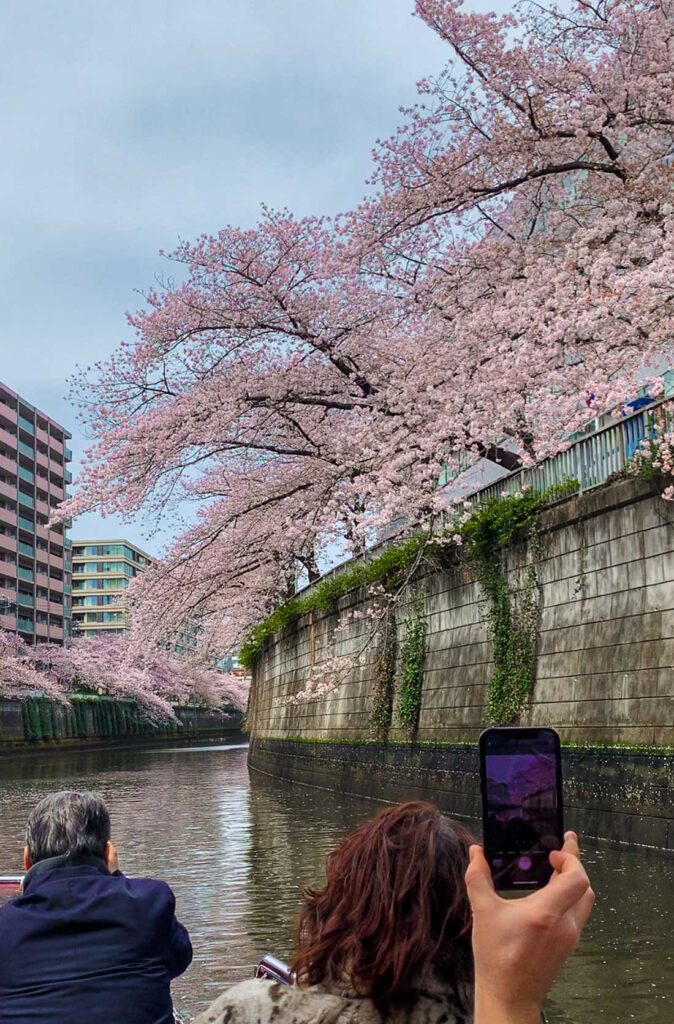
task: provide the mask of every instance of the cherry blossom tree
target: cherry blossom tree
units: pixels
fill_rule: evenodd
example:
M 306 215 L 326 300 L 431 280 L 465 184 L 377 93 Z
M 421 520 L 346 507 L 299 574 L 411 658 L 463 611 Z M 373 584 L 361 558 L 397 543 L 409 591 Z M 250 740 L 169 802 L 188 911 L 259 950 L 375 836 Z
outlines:
M 35 648 L 27 644 L 16 634 L 0 629 L 0 695 L 7 698 L 22 699 L 27 696 L 38 693 L 60 702 L 66 702 L 64 689 L 60 681 L 39 670 L 35 660 Z
M 145 307 L 128 319 L 136 335 L 105 362 L 83 372 L 74 389 L 94 439 L 75 497 L 61 507 L 73 516 L 87 509 L 176 520 L 190 501 L 197 511 L 161 560 L 134 584 L 136 635 L 166 639 L 196 615 L 214 647 L 235 647 L 248 628 L 291 590 L 299 570 L 315 571 L 317 550 L 338 540 L 358 551 L 377 528 L 397 516 L 430 529 L 444 504 L 436 483 L 444 465 L 456 470 L 479 457 L 530 464 L 558 452 L 585 421 L 628 400 L 645 369 L 671 361 L 674 288 L 672 130 L 674 119 L 674 3 L 669 0 L 577 0 L 518 4 L 505 17 L 470 13 L 456 0 L 417 0 L 416 13 L 448 43 L 449 63 L 441 74 L 420 83 L 421 98 L 392 139 L 378 143 L 369 195 L 357 209 L 333 221 L 265 210 L 255 229 L 228 228 L 180 246 L 171 258 L 181 267 L 182 281 L 148 293 Z
M 142 655 L 125 636 L 80 638 L 61 645 L 29 645 L 15 635 L 0 629 L 0 694 L 16 698 L 39 694 L 66 703 L 73 692 L 91 692 L 134 702 L 145 715 L 154 720 L 176 720 L 173 704 L 196 703 L 219 708 L 234 706 L 242 711 L 246 708 L 249 683 L 247 679 L 221 672 L 195 654 L 180 655 L 147 644 Z

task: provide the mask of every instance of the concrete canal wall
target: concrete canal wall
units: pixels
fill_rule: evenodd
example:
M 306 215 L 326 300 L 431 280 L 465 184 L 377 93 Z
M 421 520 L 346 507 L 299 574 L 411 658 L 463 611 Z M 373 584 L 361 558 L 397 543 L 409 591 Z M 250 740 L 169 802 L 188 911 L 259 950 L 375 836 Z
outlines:
M 41 698 L 33 698 L 22 701 L 0 699 L 0 755 L 27 748 L 34 751 L 73 747 L 186 740 L 214 740 L 240 735 L 243 714 L 233 709 L 223 712 L 195 706 L 175 707 L 179 723 L 153 723 L 144 718 L 131 702 L 115 701 L 107 697 L 73 697 L 70 707 Z
M 505 570 L 512 593 L 521 592 L 527 567 L 535 563 L 537 576 L 536 673 L 532 696 L 520 719 L 523 724 L 554 726 L 568 747 L 565 753 L 569 821 L 593 836 L 673 848 L 674 738 L 674 510 L 649 483 L 625 479 L 554 505 L 541 515 L 535 551 L 528 539 L 512 546 L 505 555 Z M 393 799 L 412 793 L 438 797 L 449 812 L 475 814 L 477 782 L 474 742 L 487 723 L 486 702 L 493 666 L 484 594 L 472 566 L 462 562 L 445 570 L 433 570 L 414 581 L 396 614 L 397 659 L 392 707 L 384 742 L 373 721 L 381 648 L 377 640 L 367 644 L 371 621 L 351 613 L 367 611 L 373 600 L 365 589 L 344 596 L 333 613 L 307 615 L 267 642 L 256 663 L 248 719 L 252 739 L 250 765 L 281 777 Z M 401 649 L 412 600 L 422 603 L 425 632 L 425 652 L 418 724 L 412 735 L 397 716 L 402 678 Z M 300 690 L 329 650 L 348 657 L 363 652 L 340 686 L 323 700 L 293 706 L 287 699 Z
M 250 742 L 249 761 L 252 768 L 286 781 L 393 802 L 416 799 L 427 799 L 455 817 L 477 821 L 481 818 L 478 757 L 476 744 L 347 743 L 256 738 Z M 606 748 L 585 748 L 563 747 L 564 804 L 566 825 L 577 830 L 584 837 L 674 851 L 674 822 L 672 815 L 674 791 L 674 757 L 665 753 Z

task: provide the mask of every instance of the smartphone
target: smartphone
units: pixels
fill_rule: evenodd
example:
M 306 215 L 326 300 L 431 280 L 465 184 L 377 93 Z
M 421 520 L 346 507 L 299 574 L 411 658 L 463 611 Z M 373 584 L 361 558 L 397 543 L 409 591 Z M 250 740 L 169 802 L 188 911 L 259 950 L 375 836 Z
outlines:
M 497 890 L 534 890 L 543 887 L 550 879 L 552 871 L 548 854 L 563 845 L 562 778 L 560 740 L 555 730 L 548 728 L 501 727 L 484 730 L 479 739 L 484 849 Z

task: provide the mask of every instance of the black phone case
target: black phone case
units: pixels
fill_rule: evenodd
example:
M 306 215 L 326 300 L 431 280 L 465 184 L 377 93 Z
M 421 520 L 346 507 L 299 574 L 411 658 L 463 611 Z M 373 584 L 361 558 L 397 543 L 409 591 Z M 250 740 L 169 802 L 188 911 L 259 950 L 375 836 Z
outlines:
M 507 744 L 509 739 L 515 741 L 529 738 L 533 740 L 536 734 L 544 733 L 548 738 L 552 736 L 556 770 L 556 789 L 557 823 L 555 837 L 560 848 L 563 843 L 564 826 L 563 815 L 561 748 L 559 736 L 555 730 L 547 727 L 514 727 L 493 727 L 483 731 L 479 739 L 480 777 L 483 825 L 483 839 L 486 856 L 491 866 L 492 858 L 496 853 L 489 826 L 489 807 L 486 772 L 486 756 L 488 739 L 496 734 Z M 514 885 L 508 884 L 508 875 L 512 873 L 512 865 L 503 867 L 505 881 L 491 870 L 496 889 L 502 891 L 534 891 L 546 884 L 552 873 L 552 867 L 547 868 L 544 875 L 537 878 L 532 874 L 531 883 Z M 521 851 L 525 857 L 527 852 Z

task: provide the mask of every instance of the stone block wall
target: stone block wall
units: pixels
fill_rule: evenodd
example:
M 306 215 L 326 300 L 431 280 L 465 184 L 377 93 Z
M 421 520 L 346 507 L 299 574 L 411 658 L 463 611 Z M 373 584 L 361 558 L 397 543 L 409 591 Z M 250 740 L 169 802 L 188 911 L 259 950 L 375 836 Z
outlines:
M 626 479 L 559 503 L 541 515 L 538 571 L 541 587 L 537 680 L 523 723 L 555 726 L 564 741 L 587 745 L 624 743 L 663 746 L 674 742 L 674 507 L 647 483 Z M 253 737 L 363 741 L 373 739 L 371 715 L 377 646 L 369 619 L 354 619 L 335 640 L 335 630 L 351 610 L 371 606 L 372 598 L 364 590 L 342 598 L 337 613 L 307 616 L 268 643 L 256 665 L 248 719 Z M 481 590 L 469 566 L 459 564 L 449 571 L 429 573 L 417 582 L 423 596 L 427 633 L 421 712 L 417 742 L 473 742 L 486 723 L 485 701 L 493 666 Z M 286 700 L 300 689 L 328 651 L 358 658 L 338 688 L 322 701 L 292 706 Z M 524 542 L 509 550 L 506 563 L 512 586 L 516 587 L 531 553 Z M 402 640 L 407 594 L 397 614 L 398 647 Z M 402 740 L 407 736 L 396 722 L 395 709 L 389 739 Z

